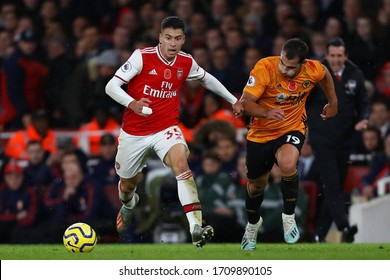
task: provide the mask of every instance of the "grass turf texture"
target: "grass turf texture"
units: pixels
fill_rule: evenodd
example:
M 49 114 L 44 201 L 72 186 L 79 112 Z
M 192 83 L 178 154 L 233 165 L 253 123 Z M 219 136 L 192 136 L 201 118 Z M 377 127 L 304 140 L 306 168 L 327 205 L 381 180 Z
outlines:
M 63 245 L 0 245 L 0 259 L 3 260 L 244 260 L 248 259 L 257 260 L 351 260 L 390 260 L 390 243 L 380 244 L 324 244 L 300 243 L 291 245 L 285 244 L 258 244 L 256 251 L 242 251 L 239 244 L 213 244 L 211 243 L 202 248 L 197 249 L 191 244 L 97 244 L 96 248 L 90 253 L 70 253 L 66 251 Z

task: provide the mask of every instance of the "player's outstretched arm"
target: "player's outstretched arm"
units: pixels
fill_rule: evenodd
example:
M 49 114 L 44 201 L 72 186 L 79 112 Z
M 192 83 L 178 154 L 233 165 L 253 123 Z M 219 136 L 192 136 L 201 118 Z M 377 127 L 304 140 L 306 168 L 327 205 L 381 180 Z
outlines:
M 124 91 L 121 87 L 124 83 L 123 81 L 115 76 L 107 83 L 107 84 L 105 88 L 106 93 L 113 99 L 120 104 L 127 108 L 132 101 L 134 101 L 134 99 Z

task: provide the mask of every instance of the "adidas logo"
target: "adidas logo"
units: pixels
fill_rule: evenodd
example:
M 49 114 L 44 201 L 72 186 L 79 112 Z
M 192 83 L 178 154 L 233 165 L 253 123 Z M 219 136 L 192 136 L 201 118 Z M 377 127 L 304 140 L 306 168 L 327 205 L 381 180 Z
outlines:
M 151 75 L 157 75 L 157 73 L 155 69 L 152 70 L 148 73 Z
M 297 228 L 295 227 L 294 227 L 290 234 L 294 239 L 299 233 Z

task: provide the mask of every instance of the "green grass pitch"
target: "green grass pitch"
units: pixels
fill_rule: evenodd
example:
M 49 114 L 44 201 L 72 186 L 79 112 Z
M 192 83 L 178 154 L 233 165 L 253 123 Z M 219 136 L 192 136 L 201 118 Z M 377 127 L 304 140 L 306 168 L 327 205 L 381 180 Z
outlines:
M 253 251 L 242 251 L 239 244 L 223 244 L 211 243 L 201 248 L 196 248 L 191 244 L 97 244 L 96 248 L 90 253 L 71 253 L 67 252 L 62 244 L 54 245 L 0 245 L 0 259 L 3 260 L 249 260 L 363 260 L 390 260 L 390 243 L 376 244 L 348 244 L 344 243 L 338 244 L 331 243 L 327 244 L 300 243 L 291 245 L 285 244 L 279 244 L 261 243 L 257 244 L 257 249 Z

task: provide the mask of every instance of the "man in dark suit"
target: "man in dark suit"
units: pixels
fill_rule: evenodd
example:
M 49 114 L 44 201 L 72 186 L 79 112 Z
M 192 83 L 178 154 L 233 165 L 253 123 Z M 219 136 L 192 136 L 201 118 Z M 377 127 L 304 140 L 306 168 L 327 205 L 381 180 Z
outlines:
M 333 75 L 338 102 L 339 112 L 335 117 L 325 122 L 321 117 L 323 107 L 327 101 L 320 92 L 320 88 L 315 88 L 308 98 L 307 109 L 309 131 L 308 138 L 313 148 L 321 174 L 323 199 L 316 229 L 315 242 L 324 242 L 326 236 L 333 221 L 342 233 L 342 242 L 353 242 L 357 230 L 357 226 L 350 226 L 347 216 L 343 191 L 343 186 L 348 166 L 349 155 L 356 132 L 366 129 L 370 110 L 368 97 L 364 84 L 364 76 L 357 66 L 348 60 L 348 55 L 345 43 L 341 38 L 333 38 L 327 44 L 326 55 L 323 64 L 333 71 Z

